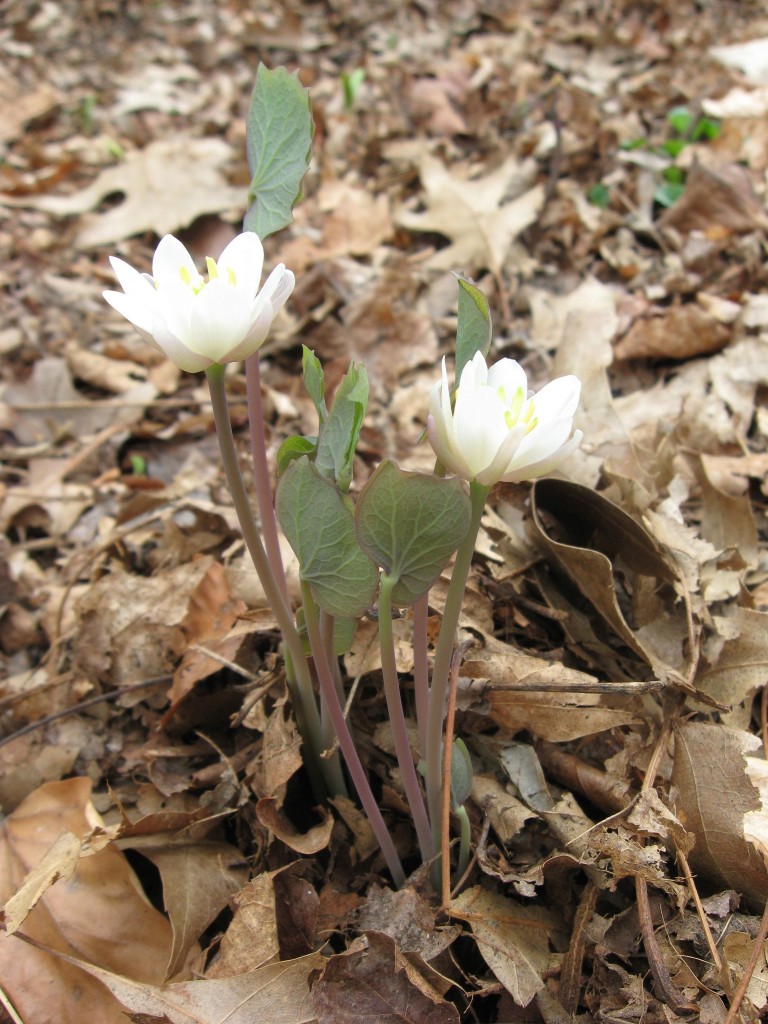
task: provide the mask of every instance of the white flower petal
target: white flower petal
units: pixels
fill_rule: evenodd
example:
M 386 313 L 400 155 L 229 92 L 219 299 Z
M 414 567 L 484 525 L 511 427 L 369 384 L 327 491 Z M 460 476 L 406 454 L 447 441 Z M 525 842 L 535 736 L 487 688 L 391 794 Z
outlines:
M 527 378 L 525 372 L 517 361 L 507 358 L 500 360 L 488 369 L 487 384 L 495 389 L 502 388 L 510 400 L 515 394 L 521 388 L 524 396 L 528 394 Z
M 171 235 L 165 235 L 161 240 L 155 252 L 153 260 L 153 277 L 158 285 L 181 278 L 182 268 L 186 271 L 191 281 L 199 282 L 201 279 L 193 260 L 187 249 L 178 239 Z
M 486 385 L 471 390 L 461 386 L 457 395 L 454 416 L 456 442 L 464 460 L 471 469 L 474 476 L 486 469 L 494 460 L 509 431 L 505 416 L 505 408 L 496 392 Z
M 229 353 L 242 342 L 250 330 L 252 302 L 244 293 L 226 284 L 219 278 L 209 282 L 195 298 L 191 311 L 189 337 L 184 340 L 191 350 L 207 356 L 215 363 L 229 362 Z
M 430 441 L 440 461 L 456 475 L 490 486 L 500 479 L 519 481 L 541 475 L 560 463 L 581 441 L 580 431 L 572 437 L 573 419 L 579 400 L 580 382 L 573 376 L 561 378 L 550 383 L 535 396 L 528 391 L 525 371 L 515 360 L 502 359 L 489 370 L 482 355 L 477 353 L 463 369 L 453 408 L 451 404 L 446 368 L 443 360 L 440 381 L 433 387 L 429 401 L 428 433 Z
M 154 326 L 153 335 L 153 340 L 156 346 L 162 350 L 169 359 L 185 372 L 195 373 L 206 369 L 212 364 L 212 360 L 206 356 L 192 351 L 170 332 L 162 320 L 158 320 Z
M 234 274 L 237 288 L 252 298 L 257 294 L 263 268 L 264 250 L 258 235 L 253 232 L 245 232 L 236 236 L 225 248 L 217 261 L 220 274 L 224 281 L 228 281 L 227 271 L 231 270 Z

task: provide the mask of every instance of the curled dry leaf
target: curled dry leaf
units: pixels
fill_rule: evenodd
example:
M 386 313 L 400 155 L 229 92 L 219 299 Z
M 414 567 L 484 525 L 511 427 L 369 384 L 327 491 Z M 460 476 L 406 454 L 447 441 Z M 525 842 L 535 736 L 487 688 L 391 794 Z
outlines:
M 328 845 L 333 827 L 333 817 L 325 813 L 325 820 L 305 833 L 299 833 L 287 818 L 278 808 L 277 801 L 271 798 L 262 798 L 256 805 L 256 814 L 261 824 L 270 829 L 275 835 L 279 839 L 293 850 L 303 855 L 308 856 L 317 853 Z
M 196 138 L 181 135 L 155 140 L 144 148 L 128 153 L 122 163 L 104 170 L 89 186 L 71 195 L 29 197 L 21 204 L 62 217 L 86 214 L 81 220 L 76 243 L 84 248 L 107 244 L 149 231 L 161 236 L 191 224 L 201 214 L 244 209 L 244 190 L 228 185 L 225 175 L 225 167 L 232 157 L 230 146 L 221 138 Z M 123 202 L 103 213 L 91 213 L 105 197 L 116 193 L 125 197 Z M 169 190 L 168 181 L 183 182 L 185 187 Z
M 707 167 L 697 161 L 689 169 L 683 194 L 659 219 L 660 226 L 671 226 L 682 232 L 699 231 L 716 238 L 729 233 L 746 233 L 768 226 L 768 217 L 759 198 L 754 191 L 748 171 L 739 164 L 729 163 L 716 169 Z
M 556 565 L 561 569 L 624 643 L 647 663 L 658 678 L 689 689 L 687 681 L 697 649 L 693 620 L 683 575 L 671 558 L 648 532 L 627 513 L 603 496 L 577 484 L 554 480 L 540 480 L 534 485 L 532 497 L 533 527 L 536 539 Z M 630 627 L 617 599 L 618 571 L 619 566 L 632 601 L 635 625 Z

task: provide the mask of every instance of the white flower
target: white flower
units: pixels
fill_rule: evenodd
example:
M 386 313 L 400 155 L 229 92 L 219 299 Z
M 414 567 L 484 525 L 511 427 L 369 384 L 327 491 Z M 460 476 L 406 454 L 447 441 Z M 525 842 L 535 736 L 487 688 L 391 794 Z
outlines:
M 506 358 L 488 368 L 480 352 L 463 369 L 453 409 L 444 358 L 441 379 L 433 388 L 429 401 L 428 436 L 438 459 L 448 470 L 465 479 L 489 486 L 500 480 L 515 482 L 536 478 L 555 468 L 581 441 L 582 431 L 573 432 L 573 421 L 580 395 L 580 380 L 574 376 L 564 376 L 549 383 L 536 394 L 528 391 L 525 371 L 516 361 Z
M 160 242 L 153 258 L 152 276 L 140 273 L 119 258 L 111 257 L 110 262 L 124 292 L 104 291 L 104 298 L 134 325 L 147 340 L 153 343 L 184 371 L 194 372 L 207 369 L 210 365 L 242 360 L 261 347 L 277 312 L 281 309 L 294 287 L 294 275 L 280 264 L 270 275 L 259 291 L 264 256 L 261 241 L 255 233 L 247 232 L 236 236 L 223 251 L 218 261 L 206 258 L 208 280 L 199 274 L 186 247 L 172 235 L 165 235 Z

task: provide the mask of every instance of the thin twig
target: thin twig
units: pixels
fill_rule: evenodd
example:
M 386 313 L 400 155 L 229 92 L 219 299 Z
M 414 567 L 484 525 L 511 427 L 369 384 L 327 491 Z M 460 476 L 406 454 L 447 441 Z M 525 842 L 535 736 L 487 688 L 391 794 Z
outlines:
M 27 725 L 7 736 L 0 738 L 0 747 L 4 746 L 14 740 L 43 728 L 56 721 L 77 713 L 99 703 L 117 699 L 123 695 L 140 689 L 149 688 L 172 680 L 172 674 L 165 674 L 141 682 L 122 687 L 112 691 L 95 695 L 59 711 L 48 715 Z
M 732 989 L 730 975 L 726 966 L 722 961 L 713 936 L 692 875 L 685 853 L 678 848 L 676 852 L 678 862 L 682 869 L 701 924 L 712 959 L 720 977 L 721 983 L 728 998 L 731 999 Z

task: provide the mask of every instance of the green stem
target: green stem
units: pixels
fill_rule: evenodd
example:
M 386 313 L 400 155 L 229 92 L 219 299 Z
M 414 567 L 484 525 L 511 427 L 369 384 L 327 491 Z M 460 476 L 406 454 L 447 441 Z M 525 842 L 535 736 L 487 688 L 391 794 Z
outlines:
M 223 365 L 215 364 L 206 370 L 223 467 L 244 540 L 264 590 L 267 602 L 275 616 L 294 670 L 296 683 L 292 697 L 301 704 L 306 731 L 304 739 L 315 765 L 320 769 L 330 793 L 334 793 L 334 772 L 329 762 L 320 757 L 323 747 L 320 719 L 308 664 L 292 613 L 274 577 L 251 510 L 250 503 L 238 462 L 227 402 Z
M 443 726 L 451 660 L 466 585 L 484 508 L 490 488 L 473 481 L 470 485 L 471 513 L 470 527 L 457 553 L 448 590 L 434 661 L 427 725 L 426 750 L 426 784 L 429 814 L 435 848 L 439 849 L 442 835 L 442 760 Z
M 384 687 L 395 750 L 402 777 L 405 792 L 416 830 L 423 863 L 427 863 L 434 855 L 434 846 L 429 821 L 412 755 L 397 675 L 392 622 L 392 591 L 397 579 L 382 572 L 380 584 L 378 614 L 380 649 Z
M 414 665 L 413 670 L 415 705 L 419 737 L 419 752 L 422 758 L 426 756 L 426 736 L 429 702 L 429 684 L 428 641 L 427 637 L 428 619 L 429 591 L 416 600 L 413 606 L 413 651 Z
M 255 487 L 259 508 L 261 527 L 264 535 L 265 547 L 273 576 L 279 586 L 286 604 L 290 604 L 287 582 L 280 547 L 273 495 L 267 455 L 261 388 L 259 355 L 257 351 L 245 360 L 249 430 Z
M 457 872 L 456 876 L 458 880 L 462 879 L 467 869 L 469 863 L 471 852 L 471 826 L 467 812 L 464 806 L 459 806 L 454 808 L 454 812 L 459 820 L 460 824 L 460 843 Z
M 405 881 L 405 874 L 391 836 L 372 791 L 347 724 L 327 661 L 318 655 L 315 660 L 320 688 L 323 693 L 340 748 L 361 803 L 378 841 L 395 885 L 399 888 Z M 312 596 L 310 585 L 303 580 L 301 586 L 307 630 L 312 651 L 322 651 L 322 639 L 316 605 Z

